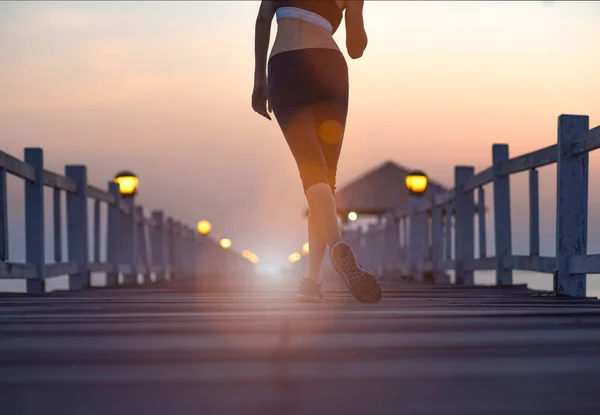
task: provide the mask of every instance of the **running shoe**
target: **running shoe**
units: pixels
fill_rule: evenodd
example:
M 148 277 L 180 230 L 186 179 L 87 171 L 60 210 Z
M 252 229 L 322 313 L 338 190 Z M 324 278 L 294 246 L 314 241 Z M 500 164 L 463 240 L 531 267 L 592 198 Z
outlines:
M 323 297 L 321 288 L 322 286 L 322 282 L 317 282 L 310 278 L 303 278 L 300 283 L 298 288 L 297 297 L 300 301 L 307 301 L 312 302 L 321 300 Z
M 371 274 L 360 267 L 350 246 L 344 242 L 336 242 L 330 249 L 330 257 L 333 265 L 337 272 L 341 275 L 350 291 L 357 301 L 364 303 L 376 303 L 380 301 L 382 297 L 382 291 L 376 277 Z

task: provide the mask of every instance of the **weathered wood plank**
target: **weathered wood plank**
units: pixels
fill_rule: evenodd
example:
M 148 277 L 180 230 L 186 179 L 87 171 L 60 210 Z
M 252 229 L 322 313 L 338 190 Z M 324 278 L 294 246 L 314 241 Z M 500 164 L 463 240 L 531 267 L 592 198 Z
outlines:
M 94 186 L 88 184 L 88 197 L 93 199 L 111 204 L 115 203 L 115 197 L 109 191 L 105 191 Z
M 559 295 L 578 297 L 586 297 L 586 273 L 573 274 L 569 272 L 569 261 L 572 256 L 582 256 L 587 254 L 588 183 L 588 152 L 577 155 L 572 154 L 573 145 L 578 136 L 589 130 L 589 116 L 559 115 L 558 124 L 558 159 L 557 178 L 556 251 L 557 255 L 555 281 L 555 292 Z
M 497 260 L 496 277 L 496 285 L 511 285 L 513 282 L 513 275 L 511 269 L 504 267 L 504 258 L 512 256 L 511 217 L 510 194 L 510 176 L 500 174 L 500 166 L 509 160 L 509 149 L 507 144 L 494 144 L 492 148 L 492 154 L 494 170 L 493 190 L 494 216 L 495 251 L 495 256 Z
M 0 279 L 17 279 L 38 280 L 38 275 L 36 266 L 32 264 L 22 264 L 7 262 L 0 262 Z
M 72 179 L 44 169 L 43 176 L 43 181 L 44 185 L 56 189 L 58 189 L 73 193 L 77 191 L 77 186 L 76 182 Z
M 465 260 L 464 265 L 465 269 L 472 271 L 479 270 L 492 270 L 496 269 L 497 261 L 495 257 L 487 257 L 485 258 L 480 258 Z
M 86 166 L 76 165 L 67 165 L 65 168 L 66 175 L 76 181 L 77 185 L 77 191 L 66 195 L 67 207 L 68 256 L 70 261 L 75 261 L 78 265 L 77 272 L 69 274 L 69 289 L 74 290 L 80 290 L 90 286 L 90 278 L 88 266 L 89 262 L 89 250 L 88 223 L 87 170 Z
M 456 271 L 456 283 L 460 285 L 474 285 L 474 275 L 472 270 L 465 269 L 464 263 L 474 258 L 474 215 L 475 211 L 474 194 L 472 190 L 467 192 L 457 192 L 455 199 L 455 207 L 456 211 L 455 226 L 455 249 Z M 457 166 L 455 169 L 455 188 L 459 189 L 474 175 L 474 168 L 469 166 Z
M 134 268 L 129 264 L 119 264 L 118 269 L 119 273 L 121 273 L 125 275 L 128 275 L 133 274 L 134 270 Z
M 18 159 L 4 152 L 0 151 L 0 168 L 3 168 L 9 173 L 32 182 L 35 182 L 37 179 L 35 168 L 26 162 Z
M 572 256 L 569 261 L 569 274 L 579 274 L 596 273 L 600 273 L 600 254 L 594 254 L 592 255 L 580 255 Z
M 575 140 L 572 150 L 572 154 L 575 156 L 600 148 L 600 126 L 597 127 L 579 134 Z
M 65 275 L 75 274 L 79 272 L 78 263 L 74 261 L 70 261 L 68 262 L 56 263 L 50 264 L 46 264 L 45 267 L 46 273 L 45 278 L 48 278 Z
M 439 269 L 444 270 L 454 270 L 455 268 L 455 261 L 453 260 L 445 260 L 439 264 Z
M 111 263 L 99 262 L 91 262 L 88 266 L 90 273 L 103 273 L 101 272 L 110 273 L 114 273 L 116 269 L 115 265 Z M 116 284 L 112 284 L 110 285 L 114 285 Z
M 436 205 L 441 206 L 447 205 L 453 201 L 455 197 L 455 189 L 451 189 L 451 190 L 441 193 L 436 193 L 434 196 L 434 201 Z
M 475 175 L 463 186 L 463 191 L 468 191 L 473 190 L 479 187 L 481 187 L 489 183 L 493 180 L 493 175 L 494 171 L 493 166 L 491 166 Z
M 549 273 L 554 273 L 556 262 L 556 257 L 525 256 L 513 255 L 504 259 L 505 267 L 508 267 L 514 270 L 522 270 Z
M 500 162 L 498 166 L 498 173 L 500 176 L 504 176 L 516 173 L 521 172 L 551 164 L 556 163 L 558 155 L 557 150 L 557 145 L 555 144 L 526 154 L 518 157 Z
M 26 148 L 24 151 L 24 159 L 27 164 L 34 168 L 35 176 L 35 181 L 25 180 L 25 213 L 26 263 L 34 265 L 37 271 L 37 280 L 28 279 L 26 285 L 26 291 L 29 293 L 43 293 L 45 290 L 45 246 L 44 223 L 44 188 L 43 181 L 44 163 L 43 150 L 39 148 Z

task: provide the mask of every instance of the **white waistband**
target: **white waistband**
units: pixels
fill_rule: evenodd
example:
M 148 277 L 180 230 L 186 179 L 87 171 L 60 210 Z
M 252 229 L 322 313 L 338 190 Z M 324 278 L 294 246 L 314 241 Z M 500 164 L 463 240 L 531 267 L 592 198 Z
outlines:
M 283 18 L 293 18 L 301 20 L 310 23 L 315 24 L 323 28 L 329 32 L 329 34 L 332 34 L 333 28 L 331 24 L 328 20 L 317 14 L 313 12 L 306 10 L 294 7 L 282 7 L 277 9 L 276 13 L 276 17 L 277 21 Z

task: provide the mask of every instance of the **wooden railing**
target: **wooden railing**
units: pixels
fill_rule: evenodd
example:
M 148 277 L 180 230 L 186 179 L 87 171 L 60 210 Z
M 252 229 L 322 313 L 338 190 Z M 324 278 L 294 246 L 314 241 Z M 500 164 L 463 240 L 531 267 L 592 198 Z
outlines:
M 456 284 L 473 285 L 475 270 L 496 270 L 496 285 L 512 285 L 514 269 L 550 273 L 554 274 L 554 290 L 557 295 L 584 297 L 586 293 L 586 273 L 600 273 L 600 254 L 587 255 L 588 179 L 588 153 L 600 147 L 600 126 L 590 130 L 588 116 L 562 115 L 558 119 L 558 143 L 511 159 L 507 144 L 494 144 L 492 150 L 492 165 L 475 175 L 473 166 L 459 166 L 455 167 L 455 187 L 447 192 L 434 194 L 431 198 L 411 200 L 407 208 L 394 210 L 388 214 L 386 219 L 363 234 L 359 229 L 345 233 L 357 250 L 364 266 L 375 272 L 408 275 L 422 282 L 427 276 L 434 281 L 445 281 L 445 271 L 454 270 Z M 556 245 L 556 255 L 552 257 L 540 256 L 538 168 L 557 162 Z M 512 251 L 511 234 L 510 174 L 529 171 L 529 207 L 530 227 L 529 256 L 514 255 Z M 493 188 L 495 254 L 489 257 L 486 245 L 485 196 L 483 186 L 491 183 Z M 474 257 L 475 238 L 474 215 L 478 216 L 479 259 Z
M 136 284 L 141 274 L 142 283 L 195 277 L 204 274 L 214 274 L 251 272 L 253 265 L 234 252 L 221 249 L 211 238 L 200 235 L 195 229 L 165 215 L 161 210 L 152 211 L 150 217 L 145 217 L 143 207 L 136 205 L 134 197 L 121 197 L 118 184 L 109 182 L 107 191 L 88 184 L 86 165 L 67 165 L 63 176 L 44 169 L 44 159 L 43 150 L 38 148 L 26 148 L 23 161 L 0 151 L 0 279 L 25 279 L 27 293 L 44 293 L 46 279 L 67 274 L 69 290 L 80 290 L 90 286 L 90 274 L 95 272 L 106 273 L 106 286 L 118 286 L 120 273 L 124 284 Z M 25 180 L 25 263 L 9 263 L 8 206 L 6 180 L 9 173 Z M 53 188 L 53 207 L 54 263 L 45 263 L 44 187 Z M 101 202 L 108 206 L 106 241 L 106 259 L 101 261 Z M 62 198 L 61 192 L 66 192 L 66 224 L 68 253 L 63 253 Z M 88 234 L 88 200 L 93 201 L 93 235 Z M 89 251 L 91 242 L 92 246 L 91 259 Z

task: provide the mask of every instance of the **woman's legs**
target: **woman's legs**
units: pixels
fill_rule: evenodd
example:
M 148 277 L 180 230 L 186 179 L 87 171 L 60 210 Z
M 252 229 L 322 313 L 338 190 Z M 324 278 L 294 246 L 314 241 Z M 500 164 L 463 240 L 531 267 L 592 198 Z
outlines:
M 320 272 L 326 249 L 327 244 L 321 234 L 319 225 L 314 215 L 309 213 L 308 218 L 308 234 L 309 250 L 310 248 L 308 259 L 309 263 L 308 268 L 307 277 L 312 279 L 317 282 L 321 281 Z
M 336 211 L 335 200 L 330 185 L 322 183 L 318 183 L 309 187 L 306 192 L 306 196 L 309 206 L 308 226 L 309 244 L 310 249 L 309 258 L 309 266 L 308 277 L 316 281 L 320 281 L 320 271 L 326 248 L 341 240 L 341 238 Z

